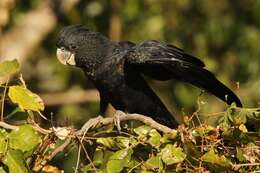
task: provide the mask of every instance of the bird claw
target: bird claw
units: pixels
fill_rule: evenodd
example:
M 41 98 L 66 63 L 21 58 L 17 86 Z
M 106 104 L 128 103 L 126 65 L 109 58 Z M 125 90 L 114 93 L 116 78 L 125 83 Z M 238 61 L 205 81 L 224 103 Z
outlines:
M 125 116 L 127 115 L 123 112 L 119 110 L 117 110 L 114 115 L 114 125 L 118 128 L 116 129 L 120 132 L 121 131 L 120 120 L 120 116 Z
M 99 115 L 98 117 L 92 118 L 87 121 L 82 127 L 80 131 L 80 133 L 86 133 L 88 130 L 97 126 L 103 118 L 103 117 Z

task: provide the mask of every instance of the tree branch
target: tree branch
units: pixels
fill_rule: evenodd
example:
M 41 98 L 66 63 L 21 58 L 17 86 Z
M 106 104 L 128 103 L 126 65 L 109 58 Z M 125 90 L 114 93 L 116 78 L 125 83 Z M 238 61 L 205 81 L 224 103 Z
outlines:
M 0 127 L 2 127 L 6 129 L 15 130 L 19 127 L 17 126 L 11 125 L 6 123 L 2 121 L 0 121 Z
M 151 118 L 144 115 L 138 114 L 127 114 L 121 111 L 120 110 L 120 114 L 124 114 L 123 116 L 119 116 L 118 119 L 120 122 L 124 121 L 135 120 L 143 122 L 145 124 L 150 126 L 155 129 L 164 133 L 170 133 L 174 130 L 170 128 L 159 123 L 155 121 Z M 100 119 L 98 116 L 97 120 L 99 121 L 99 124 L 95 124 L 95 126 L 94 128 L 98 128 L 99 127 L 108 125 L 113 124 L 115 119 L 112 117 Z M 89 121 L 93 121 L 93 119 L 91 119 L 85 123 L 80 130 L 76 132 L 79 135 L 81 135 L 87 132 L 84 130 L 87 129 L 87 130 L 92 128 L 93 129 L 93 127 L 90 127 L 95 123 L 89 123 Z M 87 125 L 89 124 L 90 126 Z
M 83 140 L 86 134 L 89 129 L 97 129 L 103 126 L 105 126 L 116 123 L 115 122 L 115 118 L 113 117 L 103 118 L 100 116 L 90 119 L 84 124 L 80 130 L 76 130 L 72 128 L 62 127 L 58 128 L 60 130 L 64 128 L 65 132 L 59 133 L 55 133 L 55 128 L 53 127 L 50 129 L 44 129 L 34 122 L 29 122 L 33 127 L 35 130 L 42 134 L 47 135 L 51 133 L 52 133 L 57 137 L 61 139 L 62 138 L 66 139 L 63 144 L 56 148 L 50 155 L 46 156 L 45 156 L 41 159 L 38 158 L 35 162 L 33 169 L 34 171 L 38 171 L 49 161 L 54 158 L 57 154 L 61 152 L 71 143 L 72 139 L 76 139 L 78 138 Z M 118 111 L 114 114 L 120 115 L 122 116 L 116 116 L 117 120 L 120 122 L 132 120 L 140 121 L 165 134 L 173 132 L 173 129 L 167 127 L 158 123 L 151 118 L 140 114 L 127 114 L 121 111 Z M 0 127 L 13 130 L 14 130 L 20 127 L 18 126 L 14 126 L 6 123 L 2 121 L 0 121 Z

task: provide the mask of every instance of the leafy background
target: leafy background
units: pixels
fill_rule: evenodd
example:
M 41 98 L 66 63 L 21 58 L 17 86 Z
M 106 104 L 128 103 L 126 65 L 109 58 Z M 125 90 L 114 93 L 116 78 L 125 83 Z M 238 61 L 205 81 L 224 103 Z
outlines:
M 53 120 L 54 125 L 70 125 L 78 127 L 89 118 L 96 115 L 98 111 L 98 95 L 93 86 L 84 76 L 80 70 L 64 66 L 57 61 L 55 54 L 56 50 L 55 43 L 56 35 L 62 27 L 72 24 L 83 24 L 96 31 L 100 32 L 114 40 L 128 40 L 139 42 L 150 39 L 156 39 L 166 41 L 182 48 L 186 51 L 201 58 L 205 62 L 208 69 L 213 72 L 222 81 L 236 92 L 241 99 L 245 107 L 259 107 L 260 95 L 260 20 L 260 2 L 253 0 L 227 0 L 212 1 L 200 0 L 164 0 L 160 1 L 152 0 L 133 0 L 129 1 L 123 0 L 66 0 L 62 1 L 56 0 L 52 1 L 28 0 L 1 0 L 0 5 L 0 60 L 12 59 L 17 58 L 21 65 L 21 71 L 29 89 L 40 95 L 45 104 L 44 116 Z M 190 115 L 197 109 L 197 97 L 201 94 L 201 90 L 177 81 L 159 82 L 147 79 L 170 110 L 181 120 L 181 115 Z M 226 109 L 226 105 L 211 95 L 203 93 L 201 100 L 202 114 L 207 116 L 211 113 L 222 111 Z M 5 114 L 10 114 L 15 106 L 7 101 L 6 105 Z M 41 119 L 43 126 L 50 126 L 49 122 Z M 112 107 L 107 114 L 111 115 L 113 111 Z M 16 82 L 16 77 L 12 82 Z M 73 160 L 73 156 L 69 157 Z

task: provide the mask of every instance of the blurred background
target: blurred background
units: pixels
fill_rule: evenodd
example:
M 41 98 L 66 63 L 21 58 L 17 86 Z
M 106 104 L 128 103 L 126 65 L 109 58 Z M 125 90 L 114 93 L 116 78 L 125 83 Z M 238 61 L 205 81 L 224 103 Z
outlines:
M 164 41 L 173 44 L 198 57 L 204 61 L 207 68 L 211 71 L 224 83 L 237 93 L 246 107 L 259 107 L 260 95 L 260 1 L 252 0 L 220 0 L 216 1 L 198 0 L 142 0 L 43 0 L 0 0 L 0 61 L 17 58 L 21 64 L 21 71 L 29 89 L 37 93 L 43 98 L 46 107 L 44 115 L 53 118 L 54 122 L 60 125 L 72 125 L 77 127 L 90 117 L 98 115 L 99 105 L 99 96 L 97 92 L 80 70 L 73 67 L 65 66 L 59 63 L 56 57 L 56 50 L 55 43 L 57 34 L 62 27 L 73 24 L 83 24 L 91 29 L 102 33 L 113 40 L 128 40 L 136 42 L 152 39 Z M 153 88 L 167 106 L 170 111 L 179 116 L 184 115 L 191 115 L 197 108 L 197 100 L 200 95 L 201 113 L 207 116 L 214 112 L 224 111 L 227 106 L 217 98 L 206 93 L 202 93 L 202 90 L 187 84 L 176 81 L 160 82 L 147 79 Z M 107 113 L 114 112 L 112 108 Z

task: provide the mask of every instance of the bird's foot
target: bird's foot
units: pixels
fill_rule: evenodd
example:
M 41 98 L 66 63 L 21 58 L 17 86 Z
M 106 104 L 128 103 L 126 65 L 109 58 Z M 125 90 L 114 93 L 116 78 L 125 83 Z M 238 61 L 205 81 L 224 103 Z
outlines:
M 101 121 L 103 118 L 103 117 L 99 115 L 98 117 L 92 118 L 87 121 L 82 127 L 80 131 L 81 135 L 82 134 L 86 133 L 89 129 L 96 127 Z
M 120 122 L 120 118 L 121 116 L 125 116 L 127 115 L 123 112 L 119 110 L 117 110 L 114 115 L 114 123 L 117 128 L 117 129 L 120 133 L 121 129 Z

